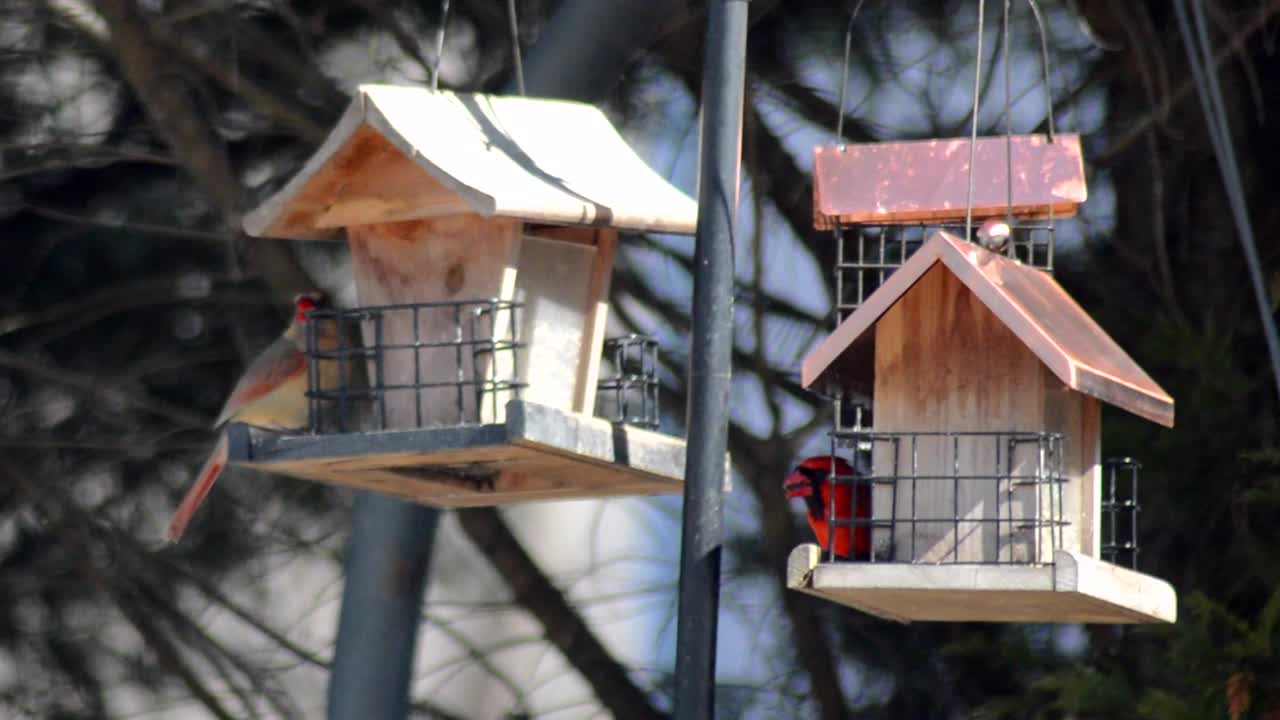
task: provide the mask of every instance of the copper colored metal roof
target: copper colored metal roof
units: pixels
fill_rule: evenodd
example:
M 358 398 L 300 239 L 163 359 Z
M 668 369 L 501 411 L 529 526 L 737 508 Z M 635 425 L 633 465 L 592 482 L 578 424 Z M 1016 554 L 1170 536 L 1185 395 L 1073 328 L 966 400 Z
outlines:
M 815 147 L 814 206 L 816 228 L 829 228 L 835 222 L 876 224 L 962 221 L 966 215 L 970 140 L 966 138 Z M 976 145 L 973 199 L 974 217 L 1003 215 L 1011 205 L 1014 216 L 1045 217 L 1051 207 L 1057 217 L 1072 216 L 1087 194 L 1079 135 L 1059 133 L 1051 144 L 1044 135 L 979 138 Z M 1008 184 L 1010 155 L 1013 169 L 1012 204 Z
M 1063 289 L 1049 274 L 989 251 L 939 230 L 852 313 L 834 332 L 805 357 L 802 366 L 802 384 L 807 388 L 852 387 L 870 383 L 874 370 L 874 324 L 936 263 L 943 263 L 992 312 L 1067 386 L 1170 428 L 1174 420 L 1174 400 L 1141 369 Z

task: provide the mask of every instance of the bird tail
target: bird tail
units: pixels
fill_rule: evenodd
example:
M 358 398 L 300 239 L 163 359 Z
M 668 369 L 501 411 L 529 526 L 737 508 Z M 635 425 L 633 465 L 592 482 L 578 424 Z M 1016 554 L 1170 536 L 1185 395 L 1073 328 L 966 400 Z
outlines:
M 171 517 L 167 530 L 167 537 L 170 542 L 176 543 L 180 541 L 192 517 L 204 500 L 227 464 L 228 458 L 228 445 L 225 433 L 220 435 L 218 442 L 193 484 Z

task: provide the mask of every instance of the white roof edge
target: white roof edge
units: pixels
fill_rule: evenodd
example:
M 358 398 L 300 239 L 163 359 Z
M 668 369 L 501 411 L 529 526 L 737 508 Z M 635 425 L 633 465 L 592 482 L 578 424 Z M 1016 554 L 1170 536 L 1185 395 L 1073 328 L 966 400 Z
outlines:
M 301 191 L 316 172 L 335 155 L 355 129 L 363 124 L 365 113 L 365 97 L 362 92 L 354 98 L 327 137 L 293 177 L 283 186 L 243 217 L 242 227 L 249 236 L 260 237 L 282 213 L 283 206 Z
M 456 93 L 382 84 L 359 85 L 358 92 L 329 135 L 288 183 L 243 217 L 243 227 L 250 236 L 306 237 L 313 228 L 298 223 L 296 227 L 279 227 L 294 204 L 361 127 L 371 128 L 475 213 L 540 222 L 607 226 L 635 230 L 692 235 L 696 226 L 697 204 L 644 162 L 597 107 L 569 101 Z

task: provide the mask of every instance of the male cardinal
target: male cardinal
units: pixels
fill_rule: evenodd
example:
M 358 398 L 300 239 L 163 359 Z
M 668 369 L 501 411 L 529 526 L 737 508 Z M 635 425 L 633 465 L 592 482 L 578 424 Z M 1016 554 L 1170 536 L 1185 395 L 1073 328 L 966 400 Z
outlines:
M 1011 233 L 1011 228 L 1004 218 L 989 218 L 979 227 L 976 234 L 981 245 L 992 252 L 1002 252 L 1009 240 Z
M 255 358 L 233 389 L 214 425 L 216 430 L 232 420 L 274 430 L 296 431 L 304 428 L 308 421 L 306 345 L 306 331 L 310 312 L 318 307 L 324 297 L 318 293 L 304 293 L 294 297 L 294 317 L 282 335 Z M 199 473 L 195 482 L 171 517 L 167 532 L 170 542 L 179 542 L 193 515 L 205 498 L 228 462 L 227 437 L 222 433 L 212 453 Z M 319 348 L 332 349 L 338 346 L 337 322 L 318 323 L 317 331 Z M 333 387 L 337 382 L 335 362 L 322 362 L 320 387 Z
M 857 474 L 853 467 L 842 458 L 831 456 L 815 456 L 803 460 L 786 479 L 783 485 L 787 498 L 804 498 L 809 524 L 823 550 L 828 550 L 830 534 L 828 519 L 830 504 L 829 490 L 832 484 L 827 480 L 833 468 L 842 481 L 835 484 L 835 519 L 850 520 L 854 518 L 865 520 L 870 518 L 872 499 L 870 483 L 864 482 L 856 483 L 856 509 L 854 505 L 854 483 L 847 480 Z M 869 525 L 861 525 L 855 528 L 845 525 L 835 527 L 835 555 L 854 560 L 869 560 L 871 548 L 871 529 Z

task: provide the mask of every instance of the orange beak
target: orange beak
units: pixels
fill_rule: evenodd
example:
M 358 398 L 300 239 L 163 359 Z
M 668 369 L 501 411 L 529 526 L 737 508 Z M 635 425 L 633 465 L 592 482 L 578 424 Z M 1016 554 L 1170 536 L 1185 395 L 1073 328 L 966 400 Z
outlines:
M 813 496 L 813 485 L 811 479 L 803 473 L 799 471 L 793 471 L 786 479 L 783 484 L 786 498 L 804 498 Z

